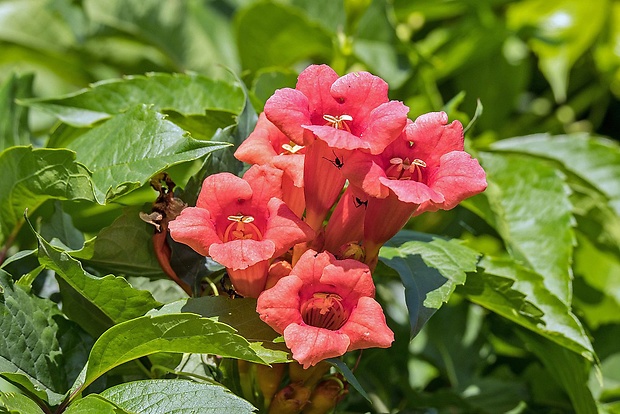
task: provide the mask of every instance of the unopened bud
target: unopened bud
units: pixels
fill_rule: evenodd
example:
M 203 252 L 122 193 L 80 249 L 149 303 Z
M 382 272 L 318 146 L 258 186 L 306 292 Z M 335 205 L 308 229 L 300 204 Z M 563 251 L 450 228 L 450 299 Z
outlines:
M 271 264 L 269 268 L 267 280 L 265 290 L 270 288 L 274 286 L 281 278 L 289 275 L 292 269 L 292 267 L 290 263 L 284 260 L 278 260 Z
M 259 388 L 264 398 L 264 406 L 266 407 L 270 405 L 271 400 L 276 392 L 279 388 L 281 383 L 286 366 L 286 364 L 275 364 L 270 367 L 265 365 L 257 364 L 256 367 L 256 377 Z
M 342 398 L 348 393 L 347 384 L 336 377 L 332 377 L 320 382 L 316 387 L 310 398 L 310 403 L 303 409 L 303 414 L 325 414 L 331 411 Z
M 366 256 L 365 252 L 365 248 L 356 242 L 350 242 L 345 244 L 340 247 L 340 252 L 339 259 L 347 259 L 349 258 L 357 260 L 361 262 L 364 262 Z
M 310 387 L 305 386 L 301 383 L 292 383 L 279 391 L 274 397 L 269 408 L 268 414 L 299 414 L 308 403 L 312 390 Z
M 297 362 L 294 361 L 289 364 L 289 375 L 291 382 L 300 382 L 309 387 L 314 387 L 318 382 L 328 371 L 330 367 L 330 364 L 324 361 L 305 369 Z

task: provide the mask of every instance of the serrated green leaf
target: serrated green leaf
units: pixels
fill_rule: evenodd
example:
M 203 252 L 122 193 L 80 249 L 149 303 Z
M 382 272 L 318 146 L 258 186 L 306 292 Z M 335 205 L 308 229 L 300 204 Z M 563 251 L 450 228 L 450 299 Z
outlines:
M 96 394 L 90 394 L 83 398 L 78 400 L 77 400 L 70 404 L 68 408 L 64 412 L 64 414 L 132 414 L 131 412 L 123 410 L 111 402 Z
M 287 66 L 307 58 L 323 57 L 329 59 L 332 53 L 332 40 L 327 31 L 317 24 L 309 20 L 305 14 L 299 10 L 279 3 L 265 2 L 257 2 L 239 11 L 236 17 L 235 26 L 238 49 L 243 68 L 253 71 L 270 66 Z M 274 27 L 278 28 L 278 32 L 273 32 Z
M 80 164 L 75 161 L 75 153 L 71 151 L 62 149 L 34 149 L 30 147 L 12 147 L 0 153 L 0 195 L 0 244 L 3 244 L 8 237 L 19 229 L 23 223 L 23 214 L 26 209 L 33 211 L 46 201 L 50 199 L 69 200 L 94 200 L 92 185 L 88 171 Z
M 141 317 L 115 325 L 100 336 L 93 347 L 89 358 L 87 370 L 82 384 L 76 384 L 79 388 L 83 389 L 106 372 L 128 361 L 159 352 L 215 354 L 224 357 L 237 358 L 259 363 L 265 363 L 250 347 L 249 343 L 242 337 L 234 333 L 234 329 L 227 325 L 208 318 L 202 318 L 197 314 L 168 314 L 151 317 L 147 316 Z
M 184 312 L 192 313 L 215 319 L 220 322 L 234 327 L 238 334 L 250 342 L 255 353 L 269 364 L 289 362 L 290 358 L 288 348 L 282 343 L 277 344 L 273 342 L 280 335 L 260 319 L 256 309 L 256 299 L 248 298 L 238 299 L 232 299 L 222 296 L 205 296 L 205 297 L 185 299 L 164 305 L 161 309 L 151 311 L 149 315 L 157 315 Z
M 462 290 L 470 300 L 507 318 L 520 325 L 590 360 L 595 360 L 594 351 L 588 336 L 580 322 L 572 312 L 570 308 L 546 288 L 542 276 L 520 265 L 509 259 L 500 259 L 485 257 L 479 265 L 485 271 L 471 278 Z
M 551 85 L 556 101 L 563 102 L 566 98 L 568 79 L 570 70 L 579 57 L 589 48 L 602 28 L 607 14 L 608 4 L 607 0 L 595 0 L 588 2 L 577 0 L 550 1 L 542 0 L 527 0 L 511 4 L 507 11 L 506 17 L 508 27 L 514 31 L 525 30 L 533 31 L 529 40 L 530 47 L 537 54 L 540 69 Z
M 160 112 L 173 111 L 184 116 L 204 115 L 206 111 L 214 111 L 227 112 L 229 117 L 239 114 L 243 108 L 245 99 L 242 89 L 237 85 L 195 74 L 176 74 L 153 73 L 145 76 L 128 76 L 122 79 L 107 80 L 98 82 L 85 89 L 72 94 L 54 98 L 26 100 L 22 101 L 26 105 L 43 110 L 57 117 L 62 121 L 75 127 L 85 127 L 131 109 L 140 104 L 152 106 L 153 110 Z
M 380 260 L 385 264 L 398 272 L 405 287 L 406 300 L 411 325 L 412 335 L 416 335 L 436 310 L 440 308 L 447 301 L 457 285 L 465 283 L 466 273 L 475 271 L 479 253 L 462 245 L 457 239 L 448 241 L 436 238 L 429 242 L 413 241 L 406 242 L 397 247 L 392 247 L 392 242 L 388 242 L 380 251 Z
M 154 232 L 154 227 L 140 219 L 139 212 L 146 208 L 139 206 L 132 206 L 124 209 L 122 214 L 109 226 L 102 229 L 97 236 L 86 241 L 80 250 L 67 252 L 74 258 L 102 273 L 110 273 L 131 276 L 165 277 L 155 255 L 152 239 Z
M 526 347 L 530 349 L 542 362 L 546 369 L 558 382 L 563 387 L 571 401 L 574 409 L 577 414 L 588 414 L 598 412 L 594 399 L 588 385 L 588 380 L 590 368 L 590 362 L 564 347 L 560 346 L 541 337 L 525 331 L 517 331 L 518 336 L 525 342 Z
M 571 264 L 575 237 L 573 227 L 575 223 L 569 198 L 570 190 L 561 171 L 543 160 L 516 154 L 504 154 L 483 152 L 479 154 L 480 161 L 487 174 L 488 187 L 484 194 L 494 217 L 489 221 L 502 237 L 510 254 L 543 276 L 546 288 L 567 305 L 571 300 Z
M 27 108 L 18 106 L 14 100 L 29 97 L 32 93 L 32 84 L 34 76 L 30 74 L 28 75 L 13 75 L 7 78 L 0 86 L 0 120 L 0 151 L 13 146 L 26 145 L 30 144 L 30 139 L 28 125 L 28 112 Z
M 560 163 L 565 170 L 580 177 L 607 197 L 612 208 L 620 215 L 620 185 L 618 179 L 620 175 L 620 147 L 617 142 L 601 137 L 595 137 L 583 134 L 553 136 L 546 134 L 538 134 L 524 137 L 518 137 L 500 141 L 491 146 L 495 150 L 518 152 L 555 160 Z
M 95 277 L 84 270 L 80 262 L 61 249 L 51 245 L 35 232 L 38 242 L 38 250 L 39 260 L 43 266 L 56 272 L 64 299 L 64 310 L 69 316 L 86 330 L 95 336 L 114 324 L 128 320 L 143 315 L 148 311 L 161 305 L 151 297 L 149 291 L 140 291 L 133 288 L 124 278 L 108 275 L 101 278 Z
M 175 379 L 161 379 L 155 380 L 136 381 L 118 385 L 104 391 L 101 395 L 105 398 L 128 411 L 144 414 L 174 413 L 185 414 L 191 414 L 195 413 L 206 414 L 253 413 L 256 409 L 247 401 L 233 394 L 223 386 L 212 384 L 199 383 L 187 380 Z
M 17 412 L 21 414 L 40 414 L 44 412 L 35 402 L 24 395 L 10 392 L 0 392 L 0 404 L 4 406 L 8 410 L 12 412 Z
M 213 142 L 199 141 L 187 136 L 186 132 L 174 124 L 166 120 L 164 115 L 144 105 L 138 105 L 84 134 L 71 143 L 70 147 L 77 153 L 77 159 L 85 165 L 93 172 L 92 179 L 94 184 L 97 200 L 102 204 L 142 186 L 154 175 L 175 164 L 200 158 L 213 151 L 225 148 L 228 144 Z
M 76 365 L 84 366 L 89 346 L 89 340 L 73 323 L 65 318 L 53 302 L 30 295 L 21 287 L 13 284 L 8 274 L 0 269 L 0 331 L 4 334 L 0 335 L 0 372 L 10 374 L 3 377 L 39 399 L 42 395 L 39 391 L 45 391 L 47 401 L 52 405 L 58 405 L 64 398 L 64 394 L 77 376 Z

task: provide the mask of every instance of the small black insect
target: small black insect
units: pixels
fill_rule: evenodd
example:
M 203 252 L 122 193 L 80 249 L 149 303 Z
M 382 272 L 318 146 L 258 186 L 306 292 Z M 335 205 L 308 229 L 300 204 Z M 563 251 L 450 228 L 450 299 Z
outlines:
M 362 206 L 364 206 L 366 209 L 368 206 L 368 200 L 363 200 L 358 197 L 355 197 L 354 202 L 355 207 L 358 208 Z
M 335 153 L 335 152 L 332 151 L 335 157 L 333 160 L 325 157 L 322 157 L 327 160 L 334 165 L 337 169 L 341 169 L 344 165 L 344 160 L 339 158 Z

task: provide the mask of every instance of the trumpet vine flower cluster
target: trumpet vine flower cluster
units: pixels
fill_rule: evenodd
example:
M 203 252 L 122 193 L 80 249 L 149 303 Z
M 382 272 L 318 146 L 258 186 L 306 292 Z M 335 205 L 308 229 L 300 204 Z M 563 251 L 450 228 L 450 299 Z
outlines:
M 484 190 L 487 186 L 484 169 L 464 150 L 463 127 L 458 121 L 450 123 L 444 112 L 426 113 L 413 121 L 408 118 L 408 109 L 402 102 L 389 100 L 387 82 L 365 71 L 339 76 L 327 65 L 312 65 L 300 74 L 296 87 L 277 90 L 267 101 L 254 130 L 235 152 L 236 159 L 252 165 L 241 178 L 228 173 L 213 174 L 204 181 L 196 206 L 186 208 L 169 225 L 171 237 L 225 266 L 236 292 L 243 296 L 258 298 L 257 311 L 262 319 L 283 336 L 295 359 L 306 368 L 327 358 L 340 356 L 348 351 L 372 347 L 389 347 L 394 338 L 380 306 L 374 299 L 375 289 L 371 273 L 376 266 L 380 247 L 400 230 L 411 217 L 429 211 L 454 208 L 460 201 Z

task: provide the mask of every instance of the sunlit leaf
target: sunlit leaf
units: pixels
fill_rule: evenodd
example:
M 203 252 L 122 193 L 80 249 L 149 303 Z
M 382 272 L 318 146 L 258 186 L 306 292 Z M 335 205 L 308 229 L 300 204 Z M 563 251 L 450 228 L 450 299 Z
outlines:
M 243 338 L 235 333 L 233 328 L 225 324 L 194 314 L 187 313 L 183 314 L 166 314 L 152 317 L 146 316 L 134 319 L 115 325 L 99 337 L 92 349 L 88 362 L 88 366 L 84 380 L 76 386 L 82 389 L 90 384 L 96 379 L 108 371 L 128 361 L 159 352 L 215 354 L 224 357 L 237 358 L 259 363 L 264 363 L 251 348 L 249 343 Z
M 16 412 L 22 414 L 40 414 L 45 413 L 35 402 L 24 395 L 10 392 L 11 393 L 0 392 L 0 408 L 4 407 L 11 412 Z
M 465 283 L 466 273 L 475 271 L 479 253 L 464 246 L 457 240 L 448 241 L 436 238 L 429 242 L 411 241 L 393 247 L 393 240 L 380 250 L 380 260 L 384 263 L 398 272 L 405 287 L 406 302 L 409 312 L 412 334 L 415 335 L 442 304 L 448 301 L 456 286 Z
M 27 100 L 23 103 L 50 113 L 69 125 L 80 127 L 90 126 L 97 122 L 133 108 L 138 104 L 152 105 L 153 109 L 160 112 L 173 111 L 185 116 L 204 115 L 206 111 L 218 111 L 239 114 L 244 106 L 244 94 L 239 86 L 194 74 L 173 74 L 153 73 L 145 76 L 129 76 L 122 79 L 116 79 L 97 82 L 89 88 L 69 95 L 52 98 Z
M 182 414 L 203 413 L 207 414 L 251 413 L 255 412 L 255 408 L 247 401 L 233 394 L 227 389 L 221 385 L 201 383 L 178 379 L 173 380 L 159 379 L 161 380 L 136 381 L 118 385 L 104 391 L 101 395 L 108 400 L 128 411 L 142 414 L 177 413 Z
M 77 153 L 77 159 L 89 168 L 93 173 L 92 178 L 95 185 L 97 200 L 101 203 L 114 199 L 135 189 L 146 183 L 152 176 L 175 164 L 200 158 L 213 151 L 225 148 L 227 144 L 199 141 L 187 136 L 186 132 L 166 119 L 163 115 L 144 105 L 138 105 L 84 134 L 71 143 L 70 147 Z
M 93 191 L 89 172 L 80 164 L 75 161 L 75 153 L 67 150 L 39 149 L 34 149 L 30 147 L 12 147 L 0 153 L 0 195 L 0 245 L 23 224 L 23 214 L 26 209 L 32 211 L 39 207 L 43 202 L 50 199 L 67 200 L 93 200 Z
M 546 134 L 538 134 L 524 137 L 520 137 L 499 141 L 493 145 L 493 149 L 534 155 L 545 158 L 552 159 L 560 163 L 565 170 L 580 177 L 606 196 L 617 214 L 620 215 L 620 169 L 620 146 L 617 142 L 601 137 L 597 137 L 581 134 L 553 136 Z
M 268 325 L 261 320 L 256 310 L 256 300 L 251 298 L 233 299 L 222 296 L 210 296 L 205 297 L 185 299 L 168 304 L 157 310 L 150 312 L 151 316 L 171 313 L 188 312 L 211 318 L 234 327 L 239 335 L 252 343 L 252 349 L 264 360 L 269 363 L 278 363 L 290 361 L 289 352 L 285 345 L 281 343 L 277 344 L 273 343 L 274 339 L 280 336 Z
M 570 283 L 572 276 L 570 266 L 572 259 L 574 240 L 574 218 L 572 214 L 572 206 L 569 200 L 569 189 L 561 172 L 543 160 L 522 155 L 490 153 L 479 153 L 480 162 L 487 173 L 489 185 L 483 196 L 470 202 L 479 202 L 481 198 L 486 198 L 487 208 L 484 218 L 492 225 L 502 237 L 509 251 L 514 258 L 526 264 L 544 277 L 545 286 L 564 303 L 570 303 L 571 297 Z
M 573 313 L 568 305 L 564 303 L 545 287 L 544 277 L 508 259 L 497 259 L 486 257 L 479 263 L 485 272 L 471 277 L 462 290 L 470 300 L 483 306 L 576 353 L 590 360 L 594 360 L 594 352 L 588 336 L 581 323 Z
M 123 410 L 111 402 L 110 402 L 96 394 L 90 394 L 83 398 L 78 400 L 77 400 L 70 404 L 68 408 L 63 412 L 66 414 L 132 414 L 127 411 Z

